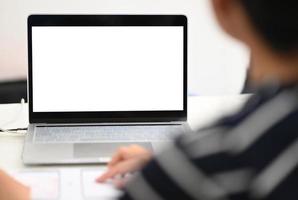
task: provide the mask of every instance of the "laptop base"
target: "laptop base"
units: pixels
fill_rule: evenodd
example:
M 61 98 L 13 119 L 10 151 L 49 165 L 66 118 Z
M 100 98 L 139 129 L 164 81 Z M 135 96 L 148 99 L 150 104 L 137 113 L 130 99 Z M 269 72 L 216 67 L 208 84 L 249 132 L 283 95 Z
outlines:
M 125 146 L 133 145 L 139 145 L 153 152 L 160 151 L 163 147 L 171 142 L 170 140 L 150 141 L 122 141 L 124 140 L 108 141 L 82 141 L 70 142 L 72 141 L 64 142 L 66 141 L 58 142 L 37 142 L 35 132 L 37 125 L 33 125 L 31 124 L 28 129 L 28 133 L 25 140 L 22 158 L 25 165 L 42 165 L 65 164 L 104 164 L 108 163 L 118 148 Z M 184 131 L 179 133 L 186 133 L 190 131 L 190 129 L 187 123 L 180 124 Z

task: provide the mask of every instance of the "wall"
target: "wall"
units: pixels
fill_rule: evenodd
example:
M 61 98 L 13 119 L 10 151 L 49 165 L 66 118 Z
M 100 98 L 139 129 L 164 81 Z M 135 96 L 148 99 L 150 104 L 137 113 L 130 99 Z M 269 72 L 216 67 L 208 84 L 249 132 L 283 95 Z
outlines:
M 233 94 L 239 93 L 242 87 L 248 60 L 248 51 L 242 46 L 222 33 L 216 24 L 209 5 L 209 0 L 41 0 L 0 0 L 0 80 L 14 79 L 26 77 L 27 67 L 26 23 L 26 19 L 29 14 L 40 14 L 69 13 L 76 14 L 80 13 L 89 14 L 168 14 L 184 14 L 188 16 L 189 20 L 189 89 L 192 94 L 206 95 Z

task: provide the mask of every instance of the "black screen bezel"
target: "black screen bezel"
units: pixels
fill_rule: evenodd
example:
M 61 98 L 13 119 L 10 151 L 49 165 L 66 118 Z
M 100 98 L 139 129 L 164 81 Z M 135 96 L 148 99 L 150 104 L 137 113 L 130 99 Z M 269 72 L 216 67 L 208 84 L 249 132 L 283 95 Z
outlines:
M 187 117 L 187 17 L 183 15 L 30 15 L 27 20 L 28 36 L 28 80 L 29 114 L 29 123 L 90 123 L 113 122 L 147 122 L 154 121 L 158 122 L 169 121 L 185 121 Z M 33 112 L 33 80 L 32 73 L 33 69 L 32 62 L 32 26 L 183 26 L 184 32 L 183 75 L 183 111 L 135 111 L 107 112 Z

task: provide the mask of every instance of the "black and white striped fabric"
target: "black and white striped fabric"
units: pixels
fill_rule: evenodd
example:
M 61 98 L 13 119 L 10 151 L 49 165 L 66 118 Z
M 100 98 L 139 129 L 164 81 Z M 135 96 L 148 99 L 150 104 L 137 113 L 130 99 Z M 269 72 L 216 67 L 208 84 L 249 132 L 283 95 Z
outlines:
M 239 113 L 221 120 L 214 126 L 200 131 L 196 134 L 185 136 L 180 136 L 171 147 L 151 161 L 135 179 L 129 183 L 125 190 L 125 194 L 121 199 L 157 200 L 172 199 L 194 199 L 211 200 L 215 199 L 224 200 L 292 200 L 298 200 L 298 85 L 280 87 L 276 84 L 271 84 L 261 89 L 250 99 Z

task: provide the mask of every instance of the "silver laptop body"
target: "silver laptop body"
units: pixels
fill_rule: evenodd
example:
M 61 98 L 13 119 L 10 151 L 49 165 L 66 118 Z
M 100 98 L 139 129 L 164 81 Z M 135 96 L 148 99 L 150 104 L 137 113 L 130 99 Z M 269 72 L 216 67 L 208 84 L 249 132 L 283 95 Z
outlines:
M 171 142 L 176 135 L 191 132 L 186 121 L 187 117 L 187 20 L 185 16 L 179 15 L 31 15 L 28 19 L 28 45 L 29 67 L 28 79 L 29 113 L 29 126 L 25 141 L 23 153 L 23 162 L 30 165 L 41 164 L 106 163 L 119 147 L 134 144 L 138 144 L 152 150 L 157 151 L 166 143 Z

